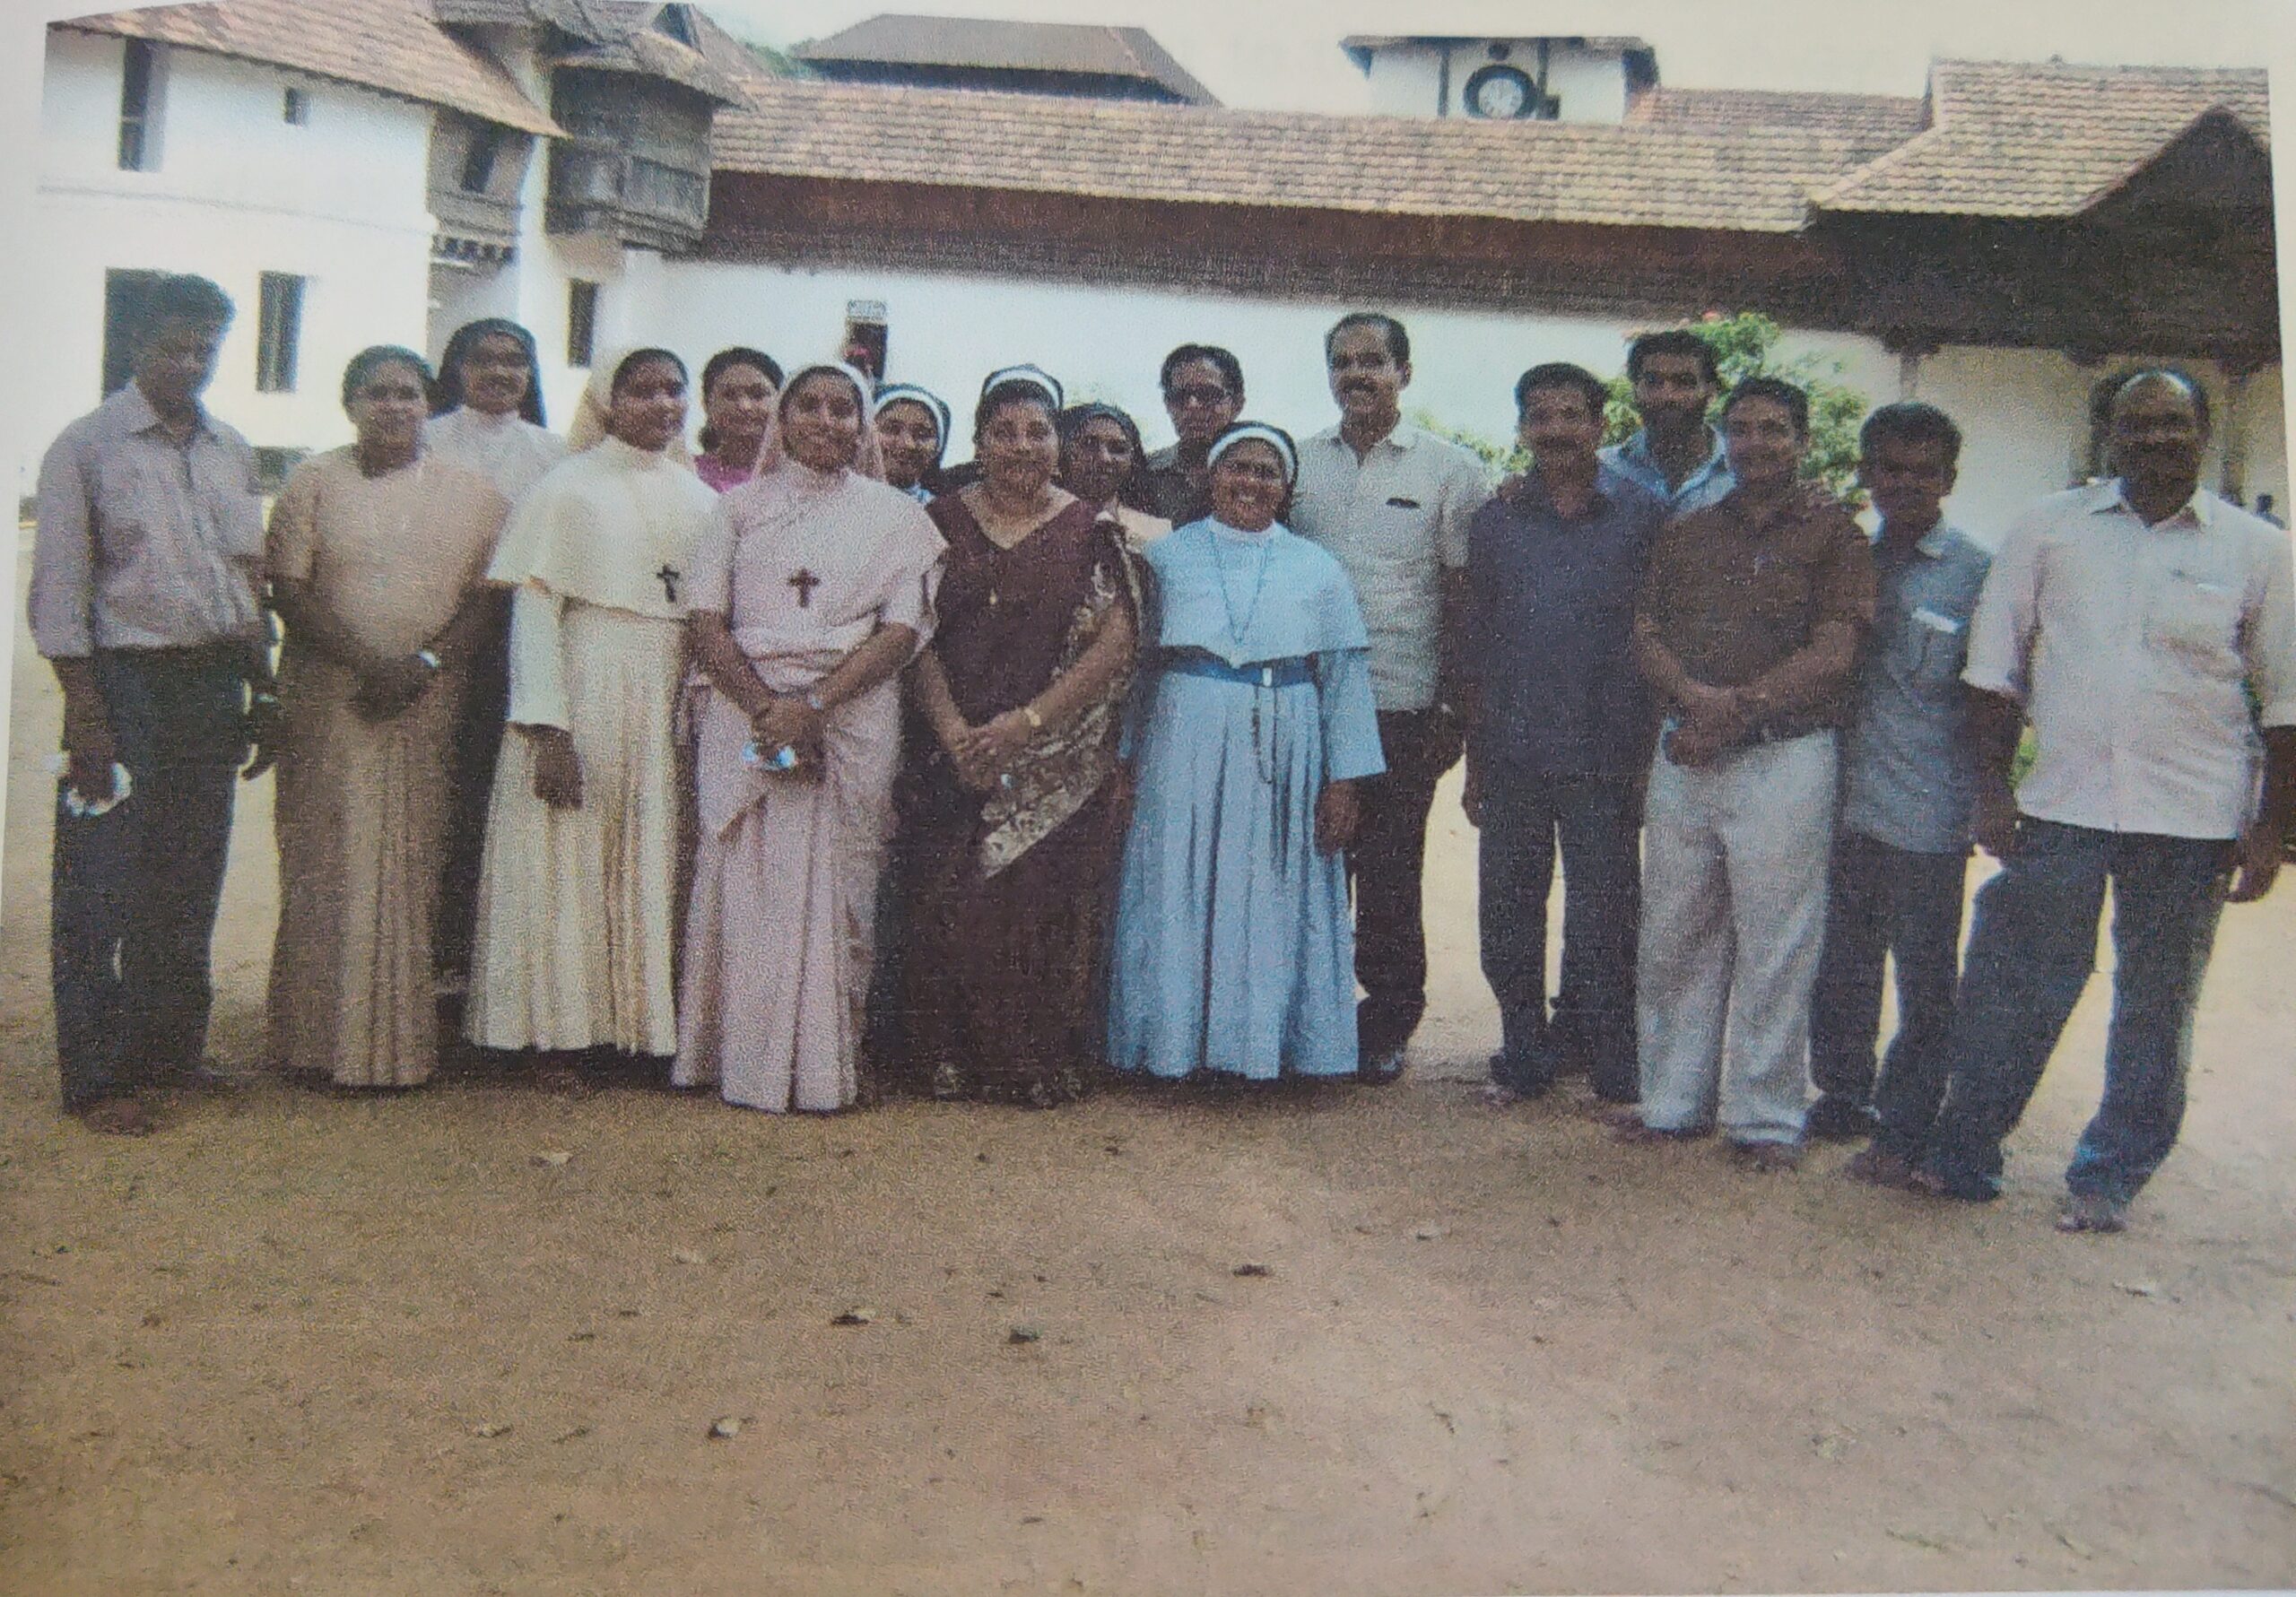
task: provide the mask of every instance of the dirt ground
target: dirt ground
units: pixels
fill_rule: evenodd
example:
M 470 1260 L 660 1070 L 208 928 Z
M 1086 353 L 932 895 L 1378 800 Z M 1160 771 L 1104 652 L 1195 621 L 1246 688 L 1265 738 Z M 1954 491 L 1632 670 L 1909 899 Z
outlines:
M 2204 1010 L 2186 1139 L 2119 1239 L 2060 1238 L 2048 1227 L 2061 1161 L 2096 1094 L 2105 992 L 2095 983 L 2013 1154 L 2010 1193 L 1991 1209 L 1932 1208 L 1843 1182 L 1833 1150 L 1787 1178 L 1735 1174 L 1710 1145 L 1650 1152 L 1613 1147 L 1577 1096 L 1499 1114 L 1472 1087 L 1497 1027 L 1474 963 L 1472 840 L 1446 793 L 1432 855 L 1433 1011 L 1402 1086 L 1295 1100 L 1100 1099 L 1052 1114 L 909 1104 L 832 1120 L 779 1119 L 643 1090 L 570 1104 L 481 1076 L 390 1101 L 337 1099 L 260 1080 L 237 1098 L 179 1103 L 173 1130 L 144 1142 L 95 1139 L 57 1115 L 44 952 L 53 690 L 18 638 L 0 967 L 0 1589 L 13 1593 L 1346 1593 L 2279 1585 L 2296 1583 L 2296 1116 L 2288 1015 L 2296 890 L 2228 916 Z M 246 791 L 217 954 L 216 1056 L 245 1069 L 254 1061 L 274 891 L 266 783 Z

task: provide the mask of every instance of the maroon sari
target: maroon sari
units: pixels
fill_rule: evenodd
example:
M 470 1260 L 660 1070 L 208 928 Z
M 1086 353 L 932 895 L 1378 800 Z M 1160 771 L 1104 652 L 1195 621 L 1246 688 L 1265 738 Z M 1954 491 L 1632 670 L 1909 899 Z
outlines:
M 911 864 L 907 945 L 900 959 L 901 1021 L 914 1075 L 929 1080 L 935 1096 L 1011 1098 L 1042 1106 L 1077 1095 L 1100 1049 L 1101 958 L 1118 846 L 1115 748 L 1129 671 L 1074 725 L 1037 734 L 1005 785 L 985 794 L 966 790 L 929 731 L 911 743 L 910 779 L 903 785 L 901 855 Z M 1139 613 L 1137 567 L 1118 528 L 1081 502 L 1067 507 L 1009 551 L 990 542 L 958 494 L 935 499 L 928 511 L 948 543 L 932 647 L 964 720 L 976 726 L 1029 702 L 1077 663 L 1113 605 Z

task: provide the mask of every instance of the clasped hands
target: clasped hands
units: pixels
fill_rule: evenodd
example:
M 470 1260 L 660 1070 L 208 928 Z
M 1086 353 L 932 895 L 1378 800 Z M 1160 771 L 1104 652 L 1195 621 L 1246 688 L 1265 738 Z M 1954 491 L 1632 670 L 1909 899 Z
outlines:
M 1037 730 L 1021 709 L 1002 712 L 977 727 L 961 722 L 944 732 L 942 740 L 961 785 L 970 791 L 984 793 L 995 787 L 1027 747 Z
M 1676 724 L 1665 741 L 1666 756 L 1675 764 L 1694 768 L 1710 764 L 1743 740 L 1764 708 L 1745 689 L 1719 688 L 1692 681 L 1675 698 Z

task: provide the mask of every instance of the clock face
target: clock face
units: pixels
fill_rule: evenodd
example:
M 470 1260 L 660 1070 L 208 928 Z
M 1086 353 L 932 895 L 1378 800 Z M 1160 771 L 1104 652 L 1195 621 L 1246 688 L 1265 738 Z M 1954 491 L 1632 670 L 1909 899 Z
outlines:
M 1467 82 L 1463 96 L 1468 114 L 1480 117 L 1497 119 L 1518 118 L 1527 115 L 1536 91 L 1528 77 L 1516 67 L 1490 65 L 1477 71 Z

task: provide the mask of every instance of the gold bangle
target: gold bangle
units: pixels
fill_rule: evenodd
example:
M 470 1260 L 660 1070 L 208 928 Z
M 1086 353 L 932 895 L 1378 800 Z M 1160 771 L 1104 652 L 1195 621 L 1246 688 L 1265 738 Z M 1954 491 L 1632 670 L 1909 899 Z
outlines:
M 1020 712 L 1033 732 L 1043 732 L 1045 725 L 1044 718 L 1031 704 L 1025 704 L 1020 707 Z

